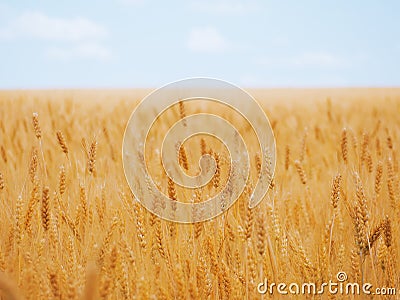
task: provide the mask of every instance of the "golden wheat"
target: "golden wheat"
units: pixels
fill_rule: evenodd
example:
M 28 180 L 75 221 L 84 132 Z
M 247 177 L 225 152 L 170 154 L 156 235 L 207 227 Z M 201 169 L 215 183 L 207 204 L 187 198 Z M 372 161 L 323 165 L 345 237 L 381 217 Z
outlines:
M 271 282 L 321 282 L 335 279 L 338 271 L 345 271 L 351 281 L 370 282 L 375 286 L 398 286 L 400 282 L 399 259 L 400 190 L 398 157 L 400 124 L 397 114 L 400 103 L 400 91 L 388 89 L 378 92 L 324 90 L 314 93 L 297 91 L 282 97 L 274 92 L 254 92 L 264 108 L 264 100 L 283 97 L 286 101 L 273 101 L 266 107 L 277 140 L 277 164 L 271 189 L 259 206 L 253 209 L 246 208 L 254 185 L 261 172 L 262 152 L 251 143 L 251 170 L 248 183 L 238 201 L 220 216 L 205 222 L 193 224 L 175 224 L 158 218 L 138 203 L 127 185 L 120 156 L 123 133 L 129 116 L 140 97 L 121 96 L 116 91 L 108 95 L 116 101 L 81 100 L 90 96 L 89 92 L 76 93 L 0 92 L 0 201 L 2 205 L 0 212 L 0 296 L 7 299 L 238 299 L 260 299 L 256 286 L 266 278 Z M 177 184 L 162 171 L 156 149 L 151 144 L 147 153 L 149 174 L 162 191 L 174 201 L 201 202 L 219 193 L 227 181 L 230 165 L 224 145 L 217 140 L 206 136 L 188 138 L 175 154 L 184 171 L 190 175 L 196 173 L 200 155 L 210 155 L 216 163 L 216 173 L 207 185 L 189 192 Z M 195 105 L 180 101 L 174 113 L 162 118 L 161 127 L 154 135 L 154 140 L 162 142 L 163 134 L 174 122 L 199 111 Z M 240 124 L 234 116 L 224 111 L 223 116 L 233 123 Z M 246 126 L 238 127 L 245 139 L 251 136 Z M 297 102 L 290 99 L 303 97 L 316 100 Z M 163 204 L 154 198 L 154 208 Z M 209 109 L 222 111 L 210 104 Z M 321 295 L 322 299 L 329 299 L 329 295 Z

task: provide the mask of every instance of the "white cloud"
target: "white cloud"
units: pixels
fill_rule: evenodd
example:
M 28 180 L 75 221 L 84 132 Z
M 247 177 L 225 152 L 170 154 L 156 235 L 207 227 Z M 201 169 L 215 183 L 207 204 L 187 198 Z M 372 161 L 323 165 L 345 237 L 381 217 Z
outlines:
M 228 47 L 228 43 L 224 38 L 215 28 L 211 27 L 206 27 L 202 28 L 196 28 L 192 29 L 189 35 L 187 42 L 187 46 L 190 50 L 194 52 L 209 53 L 220 53 L 226 51 Z
M 275 67 L 297 67 L 301 68 L 304 67 L 311 67 L 334 68 L 339 68 L 344 67 L 347 65 L 346 61 L 339 57 L 335 55 L 329 53 L 319 52 L 313 53 L 306 53 L 296 56 L 284 58 L 280 57 L 276 58 L 269 57 L 263 58 L 258 60 L 258 63 L 264 66 Z
M 68 18 L 57 18 L 48 16 L 40 12 L 25 12 L 12 21 L 4 28 L 0 30 L 0 37 L 7 38 L 14 38 L 18 37 L 39 39 L 43 40 L 64 41 L 71 41 L 94 40 L 102 39 L 108 35 L 107 29 L 100 25 L 88 19 L 80 17 L 67 19 Z
M 4 28 L 0 28 L 0 38 L 7 39 L 17 38 L 30 39 L 45 41 L 44 46 L 44 52 L 47 57 L 54 59 L 68 60 L 75 59 L 88 59 L 105 61 L 112 58 L 111 51 L 105 46 L 98 42 L 106 37 L 110 34 L 106 28 L 88 19 L 82 17 L 70 18 L 62 18 L 52 17 L 40 12 L 32 11 L 23 13 L 7 24 Z
M 225 0 L 207 1 L 195 0 L 190 3 L 191 8 L 195 11 L 198 12 L 214 14 L 231 15 L 235 15 L 248 13 L 256 10 L 258 6 L 254 1 L 248 1 L 230 0 L 232 1 Z
M 109 49 L 102 45 L 94 43 L 84 43 L 79 45 L 60 47 L 52 47 L 46 50 L 46 54 L 49 58 L 61 60 L 83 59 L 88 60 L 86 59 L 95 60 L 106 61 L 112 59 L 112 54 Z

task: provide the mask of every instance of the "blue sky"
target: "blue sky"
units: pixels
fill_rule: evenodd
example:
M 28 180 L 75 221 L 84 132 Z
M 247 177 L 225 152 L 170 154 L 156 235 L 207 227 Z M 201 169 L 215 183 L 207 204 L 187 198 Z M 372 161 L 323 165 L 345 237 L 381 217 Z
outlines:
M 212 0 L 164 1 L 138 0 L 76 1 L 33 0 L 29 1 L 6 1 L 0 3 L 0 89 L 18 88 L 102 88 L 156 87 L 182 78 L 197 76 L 217 77 L 245 87 L 325 87 L 348 86 L 400 86 L 400 1 L 310 1 Z

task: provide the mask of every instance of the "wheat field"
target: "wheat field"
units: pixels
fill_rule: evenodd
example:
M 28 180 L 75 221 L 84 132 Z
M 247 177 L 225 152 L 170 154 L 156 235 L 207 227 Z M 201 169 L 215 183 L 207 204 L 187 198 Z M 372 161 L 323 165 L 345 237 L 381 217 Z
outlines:
M 270 119 L 276 139 L 277 159 L 274 178 L 266 198 L 254 210 L 247 207 L 252 184 L 248 185 L 239 199 L 227 212 L 209 221 L 193 224 L 177 224 L 160 219 L 145 209 L 134 199 L 124 176 L 121 151 L 123 134 L 131 112 L 147 91 L 143 90 L 117 91 L 0 91 L 0 284 L 2 299 L 292 299 L 295 295 L 260 294 L 256 287 L 266 279 L 270 282 L 314 282 L 318 284 L 336 279 L 337 272 L 345 272 L 351 282 L 369 282 L 375 287 L 398 287 L 400 282 L 399 259 L 400 188 L 399 181 L 400 117 L 400 89 L 321 89 L 317 90 L 254 90 L 249 92 L 258 100 Z M 189 142 L 177 156 L 189 175 L 198 171 L 198 158 L 206 152 L 218 158 L 218 173 L 204 189 L 194 192 L 200 201 L 219 192 L 227 177 L 227 152 L 216 139 L 200 137 Z M 184 201 L 193 193 L 177 188 L 152 160 L 151 170 L 162 191 L 178 201 Z M 196 111 L 196 105 L 176 108 L 159 125 L 166 130 L 173 120 Z M 362 299 L 367 296 L 325 295 L 298 295 L 297 299 Z M 257 175 L 259 156 L 251 157 L 251 173 Z

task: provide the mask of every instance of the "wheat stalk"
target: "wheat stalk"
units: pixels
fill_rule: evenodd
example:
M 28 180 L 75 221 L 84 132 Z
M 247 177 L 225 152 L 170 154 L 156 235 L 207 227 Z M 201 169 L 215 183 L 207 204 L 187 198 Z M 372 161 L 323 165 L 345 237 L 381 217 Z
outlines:
M 48 230 L 50 226 L 50 203 L 49 186 L 48 188 L 47 186 L 43 188 L 42 193 L 42 204 L 41 211 L 42 221 L 42 225 L 45 231 L 49 231 Z
M 68 156 L 69 151 L 63 134 L 61 131 L 57 131 L 56 135 L 57 137 L 58 142 L 63 152 L 66 156 L 67 158 Z

